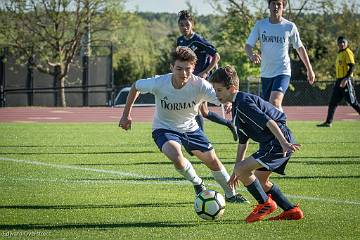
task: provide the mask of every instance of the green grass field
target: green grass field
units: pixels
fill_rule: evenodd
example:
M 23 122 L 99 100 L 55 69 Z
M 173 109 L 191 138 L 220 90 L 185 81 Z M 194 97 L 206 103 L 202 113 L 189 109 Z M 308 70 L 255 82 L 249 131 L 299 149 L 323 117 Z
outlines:
M 360 233 L 360 121 L 346 122 L 335 122 L 332 128 L 315 128 L 315 122 L 290 122 L 289 124 L 302 148 L 290 159 L 285 177 L 274 174 L 272 178 L 294 202 L 299 202 L 305 214 L 305 219 L 297 221 L 269 222 L 265 221 L 247 225 L 243 220 L 251 212 L 252 206 L 228 204 L 222 219 L 218 221 L 205 221 L 200 219 L 193 210 L 194 195 L 192 186 L 181 178 L 170 163 L 158 150 L 151 137 L 151 126 L 147 123 L 135 123 L 132 130 L 127 132 L 120 130 L 116 124 L 30 124 L 0 123 L 0 239 L 203 239 L 360 239 Z M 220 157 L 231 173 L 237 146 L 226 129 L 206 122 L 206 131 Z M 213 189 L 222 192 L 212 179 L 210 171 L 195 158 L 188 156 L 197 171 Z M 255 204 L 253 199 L 242 186 L 238 191 L 243 194 Z M 257 149 L 257 145 L 251 143 L 248 154 Z M 274 215 L 280 213 L 279 209 Z

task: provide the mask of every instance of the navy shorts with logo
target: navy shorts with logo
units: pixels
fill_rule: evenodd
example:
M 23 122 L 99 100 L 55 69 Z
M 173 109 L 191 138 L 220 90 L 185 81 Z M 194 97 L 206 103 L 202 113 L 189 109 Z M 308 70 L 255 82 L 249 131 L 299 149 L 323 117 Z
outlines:
M 285 168 L 292 154 L 291 152 L 288 152 L 284 158 L 283 153 L 282 147 L 276 138 L 273 139 L 273 140 L 267 143 L 261 143 L 259 150 L 252 155 L 253 158 L 260 163 L 264 167 L 256 170 L 263 171 L 270 171 L 275 172 L 282 175 L 285 175 Z M 295 140 L 289 128 L 285 125 L 280 125 L 279 127 L 289 143 L 295 143 Z
M 172 140 L 177 142 L 183 146 L 187 152 L 191 155 L 193 150 L 198 150 L 202 152 L 206 152 L 212 150 L 213 148 L 210 142 L 201 129 L 200 128 L 192 132 L 182 133 L 166 129 L 156 129 L 152 132 L 152 136 L 156 144 L 161 152 L 163 146 L 167 141 Z
M 285 94 L 288 88 L 290 81 L 290 76 L 288 75 L 280 75 L 270 78 L 261 77 L 262 89 L 262 95 L 264 100 L 269 101 L 270 97 L 272 91 L 277 91 L 281 92 Z

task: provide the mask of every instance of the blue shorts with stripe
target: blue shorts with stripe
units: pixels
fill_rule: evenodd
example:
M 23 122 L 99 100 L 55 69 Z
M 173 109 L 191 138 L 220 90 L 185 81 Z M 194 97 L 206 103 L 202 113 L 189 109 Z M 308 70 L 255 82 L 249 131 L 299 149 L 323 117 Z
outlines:
M 291 152 L 288 152 L 284 158 L 283 153 L 282 147 L 276 138 L 273 139 L 273 140 L 267 143 L 260 143 L 260 147 L 258 151 L 253 154 L 252 153 L 252 157 L 264 167 L 256 170 L 263 171 L 270 171 L 275 172 L 282 175 L 285 175 L 285 169 L 288 162 L 292 154 Z M 280 129 L 289 143 L 295 143 L 295 139 L 290 130 L 286 125 L 279 125 Z
M 269 101 L 270 97 L 272 91 L 276 91 L 281 92 L 285 95 L 286 92 L 288 88 L 290 81 L 290 76 L 288 75 L 280 75 L 270 78 L 261 77 L 262 89 L 262 95 L 264 100 Z
M 172 140 L 177 142 L 183 146 L 187 152 L 191 155 L 193 150 L 198 150 L 202 152 L 206 152 L 212 150 L 213 148 L 210 142 L 201 129 L 200 128 L 192 132 L 182 133 L 166 129 L 156 129 L 152 132 L 152 136 L 156 144 L 161 151 L 164 144 L 168 141 Z

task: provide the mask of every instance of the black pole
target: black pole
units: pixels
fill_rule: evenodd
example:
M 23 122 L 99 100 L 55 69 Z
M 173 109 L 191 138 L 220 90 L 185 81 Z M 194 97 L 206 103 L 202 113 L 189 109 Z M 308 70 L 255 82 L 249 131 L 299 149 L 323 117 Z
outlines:
M 113 62 L 113 45 L 111 41 L 110 50 L 110 70 L 110 79 L 109 79 L 111 91 L 110 94 L 110 96 L 108 96 L 108 103 L 110 100 L 111 104 L 110 106 L 114 106 L 115 90 L 114 89 L 114 79 Z
M 32 56 L 30 57 L 29 57 L 27 65 L 27 81 L 26 86 L 27 84 L 27 89 L 33 89 L 34 85 L 33 83 L 34 79 L 34 67 L 33 69 L 34 57 Z M 28 103 L 29 106 L 33 106 L 34 104 L 33 100 L 34 98 L 34 90 L 30 91 L 29 91 L 27 95 Z
M 83 54 L 83 77 L 82 81 L 83 91 L 83 106 L 88 106 L 89 104 L 88 100 L 89 100 L 88 86 L 89 80 L 89 57 L 86 53 L 84 56 Z
M 7 50 L 6 48 L 2 48 L 1 50 L 0 59 L 0 107 L 5 107 L 6 105 L 5 87 L 5 57 Z

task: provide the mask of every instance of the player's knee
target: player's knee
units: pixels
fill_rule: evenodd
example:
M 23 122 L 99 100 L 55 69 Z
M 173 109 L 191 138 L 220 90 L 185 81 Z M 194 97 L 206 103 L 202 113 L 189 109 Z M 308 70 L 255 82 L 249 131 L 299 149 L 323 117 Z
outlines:
M 270 190 L 272 186 L 272 183 L 269 181 L 260 181 L 260 183 L 265 192 L 271 191 Z
M 245 163 L 243 162 L 239 162 L 241 163 L 237 163 L 236 175 L 240 177 L 243 176 L 247 176 L 252 174 L 252 169 L 249 169 Z

